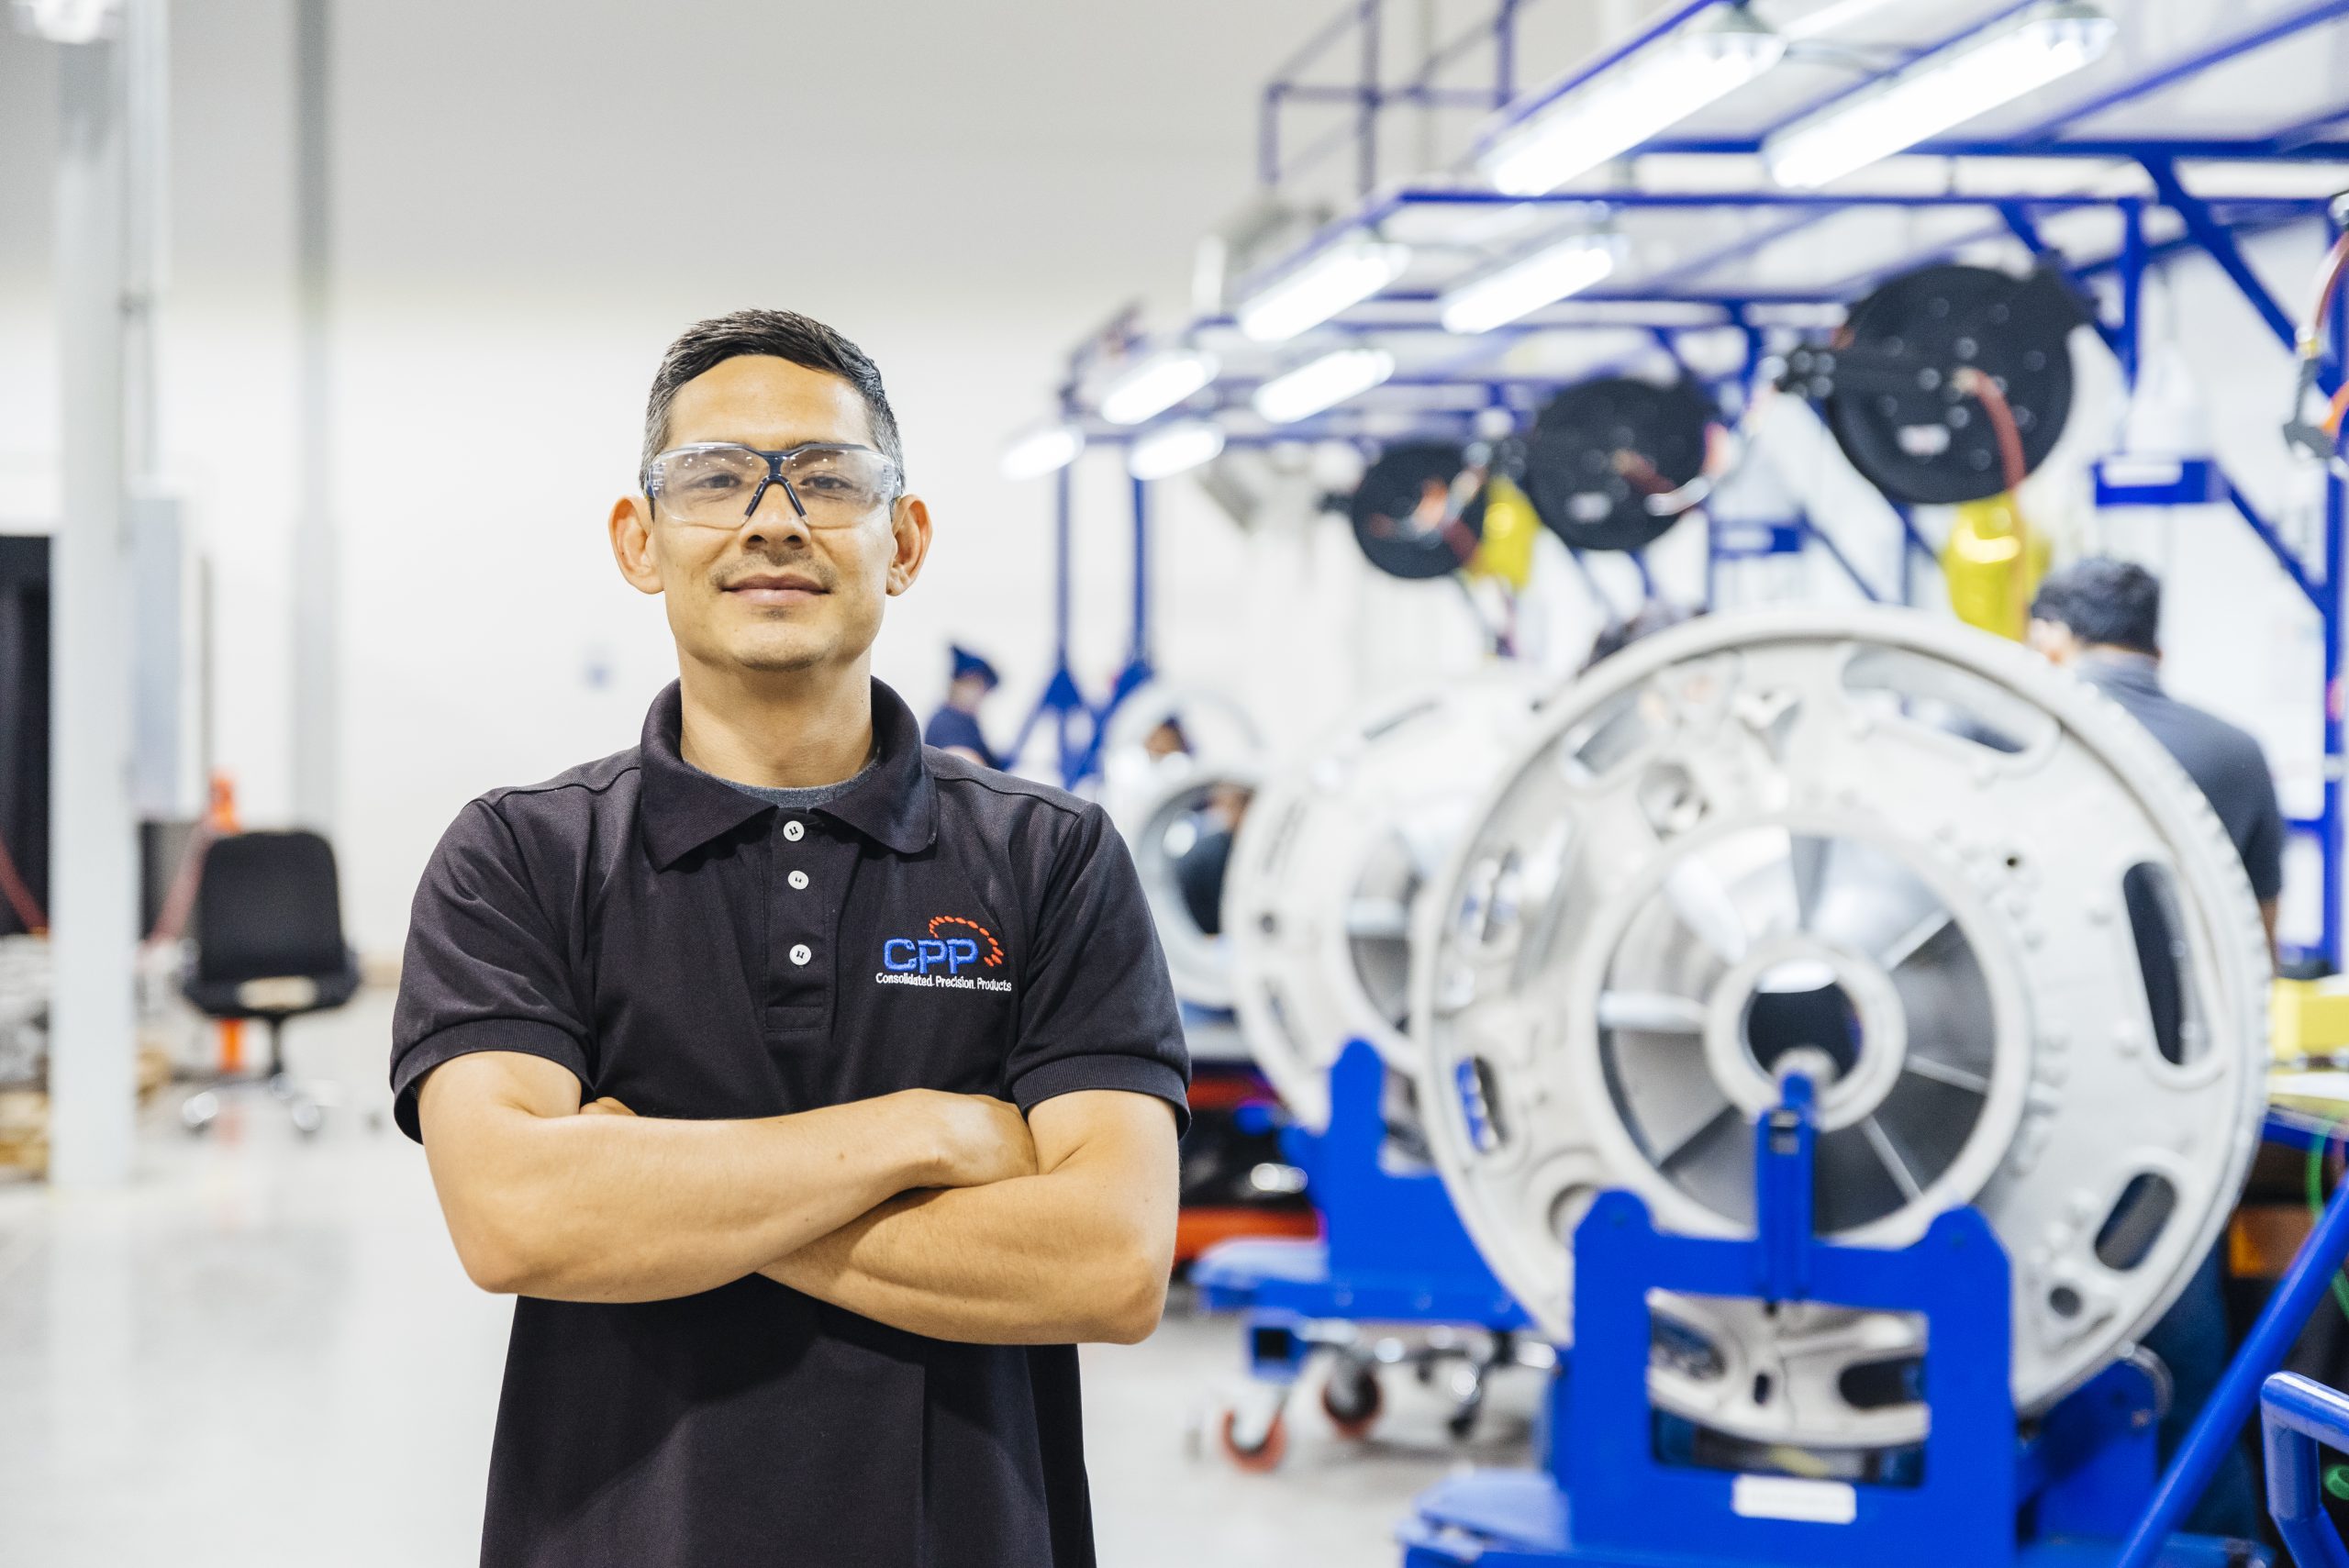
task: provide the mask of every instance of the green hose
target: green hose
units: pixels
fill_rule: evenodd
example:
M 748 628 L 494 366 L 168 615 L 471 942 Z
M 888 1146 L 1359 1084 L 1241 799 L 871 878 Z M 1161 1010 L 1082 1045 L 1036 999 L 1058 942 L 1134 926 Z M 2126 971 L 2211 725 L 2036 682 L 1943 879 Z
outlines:
M 2332 1136 L 2343 1118 L 2338 1117 L 2328 1119 L 2311 1144 L 2306 1172 L 2307 1196 L 2312 1217 L 2321 1218 L 2324 1203 L 2322 1178 L 2323 1160 Z M 2326 1466 L 2323 1474 L 2324 1490 L 2333 1498 L 2349 1502 L 2349 1465 L 2336 1464 Z M 2337 1270 L 2330 1281 L 2331 1292 L 2344 1318 L 2349 1318 L 2349 1284 Z
M 2337 1117 L 2328 1120 L 2311 1143 L 2306 1171 L 2307 1197 L 2312 1218 L 2321 1218 L 2324 1206 L 2322 1173 L 2323 1160 L 2334 1131 L 2341 1124 L 2343 1118 Z M 2349 1318 L 2349 1282 L 2336 1270 L 2330 1282 L 2332 1296 L 2345 1318 Z

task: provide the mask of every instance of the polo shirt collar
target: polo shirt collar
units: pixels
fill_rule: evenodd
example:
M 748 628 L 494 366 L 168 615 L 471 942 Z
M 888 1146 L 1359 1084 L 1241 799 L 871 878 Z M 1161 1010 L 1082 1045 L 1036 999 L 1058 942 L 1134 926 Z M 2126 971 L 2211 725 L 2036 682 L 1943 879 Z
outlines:
M 639 811 L 640 831 L 656 867 L 663 870 L 696 848 L 735 828 L 770 807 L 767 803 L 685 762 L 680 751 L 682 707 L 680 686 L 674 681 L 659 694 L 647 712 L 639 750 L 643 778 Z M 913 713 L 891 688 L 874 679 L 871 687 L 876 755 L 854 788 L 815 809 L 898 853 L 912 854 L 928 848 L 937 836 L 937 797 Z
M 2163 694 L 2157 659 L 2152 655 L 2118 648 L 2101 648 L 2080 654 L 2077 663 L 2082 677 L 2101 687 L 2123 689 L 2141 694 L 2157 695 Z

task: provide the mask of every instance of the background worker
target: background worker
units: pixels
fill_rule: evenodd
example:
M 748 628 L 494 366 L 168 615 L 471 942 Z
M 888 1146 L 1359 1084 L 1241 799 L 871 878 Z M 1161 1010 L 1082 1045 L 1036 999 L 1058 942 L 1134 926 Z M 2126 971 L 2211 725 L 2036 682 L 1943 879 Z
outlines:
M 2266 759 L 2256 740 L 2239 728 L 2167 695 L 2160 677 L 2161 586 L 2152 573 L 2133 562 L 2097 556 L 2075 562 L 2046 577 L 2031 606 L 2028 642 L 2054 662 L 2070 668 L 2129 712 L 2183 766 L 2219 817 L 2244 867 L 2273 950 L 2286 828 Z M 2185 1437 L 2224 1371 L 2232 1340 L 2225 1309 L 2221 1252 L 2215 1248 L 2143 1343 L 2167 1365 L 2175 1386 L 2159 1434 L 2164 1461 Z M 2256 1539 L 2262 1516 L 2247 1451 L 2238 1440 L 2187 1524 L 2191 1530 Z M 2151 1006 L 2173 1016 L 2181 1005 L 2163 915 L 2132 919 Z
M 999 684 L 999 676 L 986 659 L 959 645 L 950 646 L 952 667 L 949 688 L 943 704 L 933 713 L 924 731 L 926 744 L 952 752 L 988 769 L 1000 769 L 1004 763 L 986 740 L 978 715 L 985 699 Z
M 680 679 L 654 698 L 637 747 L 466 806 L 438 847 L 417 895 L 394 1029 L 392 1083 L 400 1127 L 422 1140 L 457 1254 L 475 1283 L 518 1300 L 491 1461 L 482 1560 L 486 1568 L 703 1568 L 709 1564 L 1089 1565 L 1094 1560 L 1074 1341 L 1139 1340 L 1156 1325 L 1170 1268 L 1187 1062 L 1164 963 L 1130 857 L 1098 807 L 920 745 L 910 709 L 868 671 L 885 602 L 917 581 L 933 533 L 926 506 L 903 487 L 899 436 L 876 368 L 838 332 L 787 312 L 743 312 L 691 328 L 663 357 L 647 411 L 640 489 L 612 506 L 608 543 L 625 581 L 664 600 Z

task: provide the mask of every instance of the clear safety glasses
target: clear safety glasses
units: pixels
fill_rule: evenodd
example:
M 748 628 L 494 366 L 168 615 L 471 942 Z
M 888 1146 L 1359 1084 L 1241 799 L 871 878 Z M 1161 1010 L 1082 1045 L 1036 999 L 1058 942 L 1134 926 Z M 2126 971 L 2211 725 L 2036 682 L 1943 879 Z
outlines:
M 737 528 L 754 513 L 771 487 L 778 487 L 796 515 L 813 528 L 842 527 L 858 523 L 896 498 L 902 480 L 896 463 L 874 450 L 850 444 L 811 443 L 783 450 L 762 450 L 729 443 L 696 443 L 662 451 L 648 464 L 641 480 L 657 513 L 686 526 Z

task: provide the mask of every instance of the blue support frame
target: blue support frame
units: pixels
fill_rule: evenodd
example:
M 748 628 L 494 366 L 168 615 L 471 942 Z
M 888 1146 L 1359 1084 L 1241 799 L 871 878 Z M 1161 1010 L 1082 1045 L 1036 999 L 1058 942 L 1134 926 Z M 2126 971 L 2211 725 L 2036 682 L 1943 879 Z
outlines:
M 1576 1353 L 1553 1386 L 1551 1445 L 1542 1472 L 1473 1473 L 1432 1488 L 1399 1532 L 1409 1568 L 1873 1568 L 1930 1557 L 1968 1568 L 2108 1564 L 2154 1495 L 2155 1390 L 2144 1370 L 2129 1362 L 2107 1368 L 2020 1436 L 2004 1371 L 2010 1364 L 2011 1280 L 2008 1259 L 1978 1210 L 1948 1210 L 1907 1249 L 1857 1248 L 1819 1240 L 1811 1232 L 1815 1141 L 1810 1083 L 1792 1074 L 1755 1128 L 1756 1235 L 1745 1240 L 1664 1235 L 1634 1195 L 1609 1191 L 1597 1199 L 1574 1233 Z M 1692 1463 L 1649 1399 L 1654 1291 L 1772 1302 L 1817 1301 L 1925 1317 L 1931 1417 L 1920 1456 L 1861 1483 L 1738 1473 Z M 2234 1561 L 2231 1543 L 2176 1535 L 2171 1518 L 2149 1542 L 2170 1568 L 2219 1568 Z M 2332 1263 L 2312 1245 L 2298 1273 L 2321 1281 Z M 2297 1295 L 2270 1308 L 2277 1319 L 2309 1304 Z M 2186 1486 L 2174 1465 L 2165 1497 Z
M 2349 1450 L 2349 1396 L 2299 1374 L 2280 1372 L 2266 1380 L 2261 1398 L 2269 1509 L 2284 1544 L 2300 1568 L 2349 1568 L 2349 1552 L 2324 1508 L 2320 1449 Z
M 2187 1518 L 2256 1406 L 2262 1385 L 2277 1369 L 2325 1296 L 2349 1249 L 2349 1183 L 2334 1191 L 2317 1224 L 2269 1298 L 2164 1474 L 2152 1501 L 2113 1568 L 2149 1568 L 2159 1558 L 2164 1541 Z

